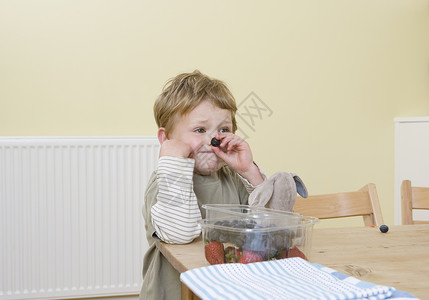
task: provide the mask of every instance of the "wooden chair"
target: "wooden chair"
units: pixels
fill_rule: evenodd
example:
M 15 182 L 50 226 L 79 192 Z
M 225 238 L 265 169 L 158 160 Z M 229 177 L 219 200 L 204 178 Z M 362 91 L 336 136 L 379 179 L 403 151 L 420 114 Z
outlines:
M 424 209 L 429 210 L 429 187 L 413 187 L 410 180 L 403 180 L 401 186 L 401 191 L 402 213 L 402 224 L 417 224 L 422 223 L 429 224 L 429 221 L 421 221 L 413 220 L 413 209 Z
M 369 183 L 357 191 L 329 194 L 317 195 L 313 195 L 306 198 L 298 197 L 294 207 L 294 211 L 303 215 L 316 217 L 320 219 L 329 219 L 356 216 L 362 216 L 364 221 L 365 226 L 369 226 L 374 225 L 379 226 L 384 224 L 375 184 Z

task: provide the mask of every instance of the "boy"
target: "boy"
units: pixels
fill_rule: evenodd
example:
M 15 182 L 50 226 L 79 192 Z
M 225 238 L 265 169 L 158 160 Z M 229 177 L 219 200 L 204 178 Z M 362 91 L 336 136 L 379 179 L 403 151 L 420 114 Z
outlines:
M 207 203 L 247 204 L 249 195 L 255 187 L 263 182 L 265 177 L 254 163 L 251 150 L 247 142 L 234 134 L 237 128 L 235 117 L 237 109 L 234 98 L 224 83 L 218 80 L 212 79 L 198 71 L 181 74 L 169 81 L 154 104 L 154 113 L 158 128 L 158 138 L 161 144 L 158 167 L 149 180 L 145 196 L 143 211 L 149 248 L 144 257 L 143 270 L 143 286 L 139 299 L 180 299 L 181 291 L 180 275 L 168 262 L 155 246 L 155 241 L 159 239 L 167 243 L 183 244 L 188 243 L 200 235 L 201 231 L 197 221 L 205 216 L 200 206 Z M 213 138 L 221 141 L 218 147 L 210 145 Z

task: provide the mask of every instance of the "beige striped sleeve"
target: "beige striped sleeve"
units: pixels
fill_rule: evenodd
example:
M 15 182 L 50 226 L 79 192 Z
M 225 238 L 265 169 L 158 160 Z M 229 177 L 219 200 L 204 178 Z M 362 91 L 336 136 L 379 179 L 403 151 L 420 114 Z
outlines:
M 151 220 L 157 235 L 160 239 L 167 243 L 176 244 L 183 244 L 188 243 L 200 235 L 201 229 L 197 221 L 201 219 L 201 213 L 199 209 L 196 196 L 193 189 L 193 181 L 194 159 L 166 156 L 164 156 L 159 159 L 158 165 L 157 178 L 159 190 L 157 196 L 157 203 L 152 206 L 151 211 Z

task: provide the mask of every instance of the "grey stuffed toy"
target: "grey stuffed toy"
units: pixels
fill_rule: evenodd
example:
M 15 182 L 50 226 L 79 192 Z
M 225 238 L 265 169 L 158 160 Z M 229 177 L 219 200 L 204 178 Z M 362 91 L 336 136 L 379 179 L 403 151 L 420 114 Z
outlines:
M 256 187 L 249 197 L 249 205 L 252 206 L 263 207 L 280 210 L 288 211 L 292 212 L 296 201 L 297 193 L 304 198 L 308 198 L 308 192 L 303 182 L 296 173 L 277 172 L 261 184 Z

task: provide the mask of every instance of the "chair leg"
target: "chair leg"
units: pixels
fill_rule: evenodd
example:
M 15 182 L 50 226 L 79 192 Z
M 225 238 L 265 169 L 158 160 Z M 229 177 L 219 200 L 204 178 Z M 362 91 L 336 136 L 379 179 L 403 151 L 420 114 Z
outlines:
M 402 224 L 414 224 L 412 216 L 412 192 L 411 181 L 409 180 L 404 180 L 401 185 L 401 204 Z
M 368 218 L 364 218 L 365 225 L 368 226 L 373 225 L 380 226 L 384 224 L 384 221 L 382 216 L 381 207 L 379 201 L 378 195 L 375 184 L 371 183 L 369 183 L 359 190 L 366 191 L 370 194 L 369 195 L 373 212 L 373 220 L 372 220 Z

